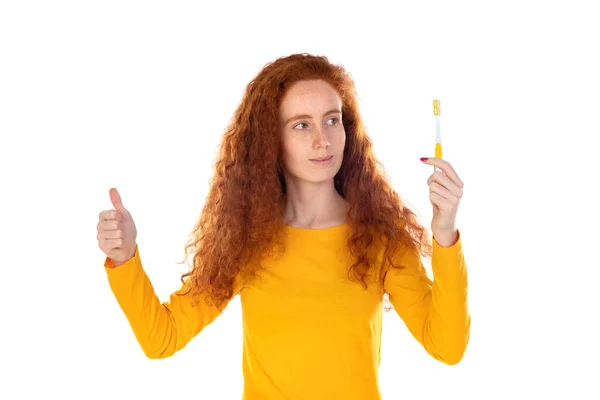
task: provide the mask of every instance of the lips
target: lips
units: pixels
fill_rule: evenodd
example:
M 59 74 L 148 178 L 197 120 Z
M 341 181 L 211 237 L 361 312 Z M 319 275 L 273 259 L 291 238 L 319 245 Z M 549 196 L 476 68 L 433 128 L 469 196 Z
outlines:
M 330 159 L 334 156 L 331 155 L 331 156 L 322 157 L 314 159 L 311 159 L 311 161 L 325 161 Z

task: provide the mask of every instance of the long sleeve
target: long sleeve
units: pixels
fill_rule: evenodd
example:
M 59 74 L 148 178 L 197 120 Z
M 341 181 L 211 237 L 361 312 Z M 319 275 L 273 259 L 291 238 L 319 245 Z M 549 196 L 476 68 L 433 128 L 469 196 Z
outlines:
M 394 260 L 394 264 L 403 266 L 402 270 L 389 265 L 384 278 L 384 289 L 388 294 L 391 303 L 412 334 L 431 356 L 440 361 L 450 365 L 458 363 L 463 357 L 469 338 L 471 319 L 468 310 L 467 293 L 468 289 L 467 272 L 460 234 L 455 244 L 449 247 L 442 247 L 433 239 L 432 265 L 433 281 L 428 278 L 420 256 L 416 251 L 402 250 Z
M 152 359 L 165 358 L 171 356 L 177 351 L 185 347 L 187 343 L 218 316 L 226 304 L 220 309 L 206 304 L 204 298 L 200 298 L 195 308 L 192 304 L 191 292 L 184 296 L 176 295 L 187 290 L 185 283 L 175 292 L 171 295 L 169 301 L 161 304 L 148 277 L 143 268 L 138 247 L 135 255 L 123 265 L 115 267 L 111 259 L 107 257 L 104 264 L 110 287 L 119 305 L 127 318 L 135 336 L 145 355 Z

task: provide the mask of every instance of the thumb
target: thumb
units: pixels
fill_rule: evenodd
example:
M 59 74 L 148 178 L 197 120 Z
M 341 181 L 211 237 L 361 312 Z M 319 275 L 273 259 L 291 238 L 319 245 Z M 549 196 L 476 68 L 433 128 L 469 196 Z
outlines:
M 124 207 L 120 196 L 116 188 L 111 188 L 109 192 L 110 197 L 112 204 L 116 211 L 123 213 L 126 213 L 127 211 Z

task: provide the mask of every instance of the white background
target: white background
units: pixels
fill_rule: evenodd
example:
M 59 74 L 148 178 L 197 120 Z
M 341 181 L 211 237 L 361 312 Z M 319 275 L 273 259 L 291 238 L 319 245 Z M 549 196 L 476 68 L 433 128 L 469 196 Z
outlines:
M 206 195 L 217 145 L 248 83 L 268 61 L 300 51 L 326 56 L 348 68 L 357 83 L 361 112 L 377 152 L 396 188 L 430 226 L 431 211 L 426 180 L 433 171 L 418 158 L 433 155 L 435 132 L 431 100 L 441 99 L 441 128 L 445 159 L 451 162 L 466 185 L 458 219 L 468 264 L 472 321 L 471 340 L 462 363 L 449 367 L 434 360 L 419 347 L 395 312 L 385 313 L 380 381 L 383 399 L 524 399 L 551 396 L 581 399 L 600 398 L 598 379 L 599 231 L 597 158 L 599 141 L 598 15 L 592 1 L 412 2 L 253 2 L 207 2 L 56 1 L 52 2 L 4 1 L 0 7 L 0 172 L 1 182 L 0 341 L 1 399 L 61 398 L 162 399 L 170 398 L 239 399 L 242 390 L 240 304 L 237 296 L 222 315 L 180 352 L 166 360 L 146 360 L 108 286 L 95 234 L 99 211 L 112 208 L 108 189 L 116 186 L 136 221 L 141 258 L 161 301 L 179 287 L 184 243 L 198 216 Z

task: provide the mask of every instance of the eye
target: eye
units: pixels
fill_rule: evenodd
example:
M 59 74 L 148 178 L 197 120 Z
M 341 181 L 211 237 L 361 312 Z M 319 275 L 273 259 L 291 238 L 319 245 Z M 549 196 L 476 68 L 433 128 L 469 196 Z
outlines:
M 301 125 L 306 125 L 306 123 L 300 123 L 293 128 L 296 128 Z
M 339 119 L 334 117 L 335 118 L 331 118 L 328 120 L 332 121 L 331 120 L 337 121 L 334 123 L 337 124 L 337 123 L 339 120 Z

